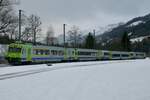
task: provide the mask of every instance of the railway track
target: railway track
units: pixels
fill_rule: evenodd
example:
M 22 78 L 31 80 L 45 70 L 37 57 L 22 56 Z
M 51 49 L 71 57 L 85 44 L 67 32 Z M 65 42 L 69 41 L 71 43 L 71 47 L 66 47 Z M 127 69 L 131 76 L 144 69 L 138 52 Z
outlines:
M 26 76 L 39 73 L 51 71 L 63 69 L 72 68 L 88 67 L 92 66 L 92 67 L 96 65 L 103 65 L 117 63 L 132 62 L 134 61 L 113 61 L 111 62 L 99 62 L 88 64 L 84 63 L 86 64 L 77 64 L 73 65 L 67 64 L 69 65 L 60 66 L 58 65 L 57 67 L 57 64 L 53 66 L 53 64 L 51 67 L 51 64 L 48 64 L 47 67 L 39 68 L 40 69 L 35 69 L 23 71 L 15 72 L 3 74 L 0 74 L 0 80 L 4 80 L 14 78 L 25 76 Z
M 0 64 L 0 68 L 7 67 L 11 67 L 13 65 L 5 64 Z

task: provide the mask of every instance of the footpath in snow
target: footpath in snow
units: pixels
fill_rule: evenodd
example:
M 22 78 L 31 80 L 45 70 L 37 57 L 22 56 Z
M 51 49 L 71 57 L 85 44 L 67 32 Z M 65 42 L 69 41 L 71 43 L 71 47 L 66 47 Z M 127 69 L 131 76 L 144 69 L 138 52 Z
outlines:
M 5 74 L 13 73 L 21 71 L 34 70 L 44 68 L 53 69 L 48 71 L 20 77 L 16 77 L 4 80 L 0 80 L 0 100 L 149 100 L 150 98 L 150 77 L 149 79 L 150 73 L 150 59 L 146 59 L 144 60 L 140 60 L 112 61 L 90 62 L 83 62 L 54 64 L 51 66 L 47 66 L 46 64 L 38 65 L 26 66 L 8 67 L 0 68 L 0 75 Z

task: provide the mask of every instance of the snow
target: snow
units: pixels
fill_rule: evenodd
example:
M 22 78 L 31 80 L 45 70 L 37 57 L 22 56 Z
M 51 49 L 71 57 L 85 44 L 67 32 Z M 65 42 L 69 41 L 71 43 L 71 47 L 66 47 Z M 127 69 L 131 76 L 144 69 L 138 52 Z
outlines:
M 139 38 L 134 38 L 129 41 L 133 42 L 139 42 L 137 41 L 141 42 L 145 37 L 137 37 Z
M 131 24 L 126 27 L 129 27 L 136 26 L 142 23 L 146 23 L 143 21 L 137 21 L 135 22 L 134 22 Z
M 133 42 L 141 42 L 142 40 L 147 38 L 150 37 L 150 36 L 144 36 L 140 37 L 134 38 L 129 41 Z
M 0 75 L 6 74 L 19 72 L 22 71 L 26 71 L 30 70 L 41 69 L 46 66 L 48 66 L 46 64 L 34 65 L 30 66 L 32 65 L 20 66 L 14 66 L 6 65 L 9 67 L 6 67 L 5 63 L 4 65 L 0 67 Z
M 149 100 L 150 98 L 150 77 L 149 79 L 150 73 L 149 74 L 150 66 L 149 68 L 150 63 L 150 59 L 145 59 L 143 60 L 110 61 L 90 62 L 83 62 L 54 64 L 51 66 L 42 65 L 26 66 L 31 68 L 37 66 L 38 68 L 41 66 L 45 67 L 56 68 L 56 70 L 53 70 L 49 71 L 26 76 L 8 79 L 4 80 L 0 80 L 0 99 L 3 100 Z M 12 67 L 13 69 L 17 69 L 20 67 L 18 66 L 16 67 Z M 6 71 L 7 67 L 5 68 L 0 68 L 1 71 L 2 69 Z M 21 66 L 23 71 L 25 66 Z M 21 67 L 20 70 L 21 72 Z

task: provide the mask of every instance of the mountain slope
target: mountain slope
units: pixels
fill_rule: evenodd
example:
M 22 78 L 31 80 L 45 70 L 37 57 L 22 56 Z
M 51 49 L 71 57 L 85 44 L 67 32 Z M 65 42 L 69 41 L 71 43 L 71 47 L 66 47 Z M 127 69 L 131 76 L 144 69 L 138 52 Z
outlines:
M 117 38 L 121 38 L 123 34 L 125 31 L 129 33 L 130 33 L 131 38 L 135 38 L 143 36 L 147 36 L 150 35 L 150 14 L 148 14 L 148 15 L 140 17 L 137 17 L 131 20 L 124 24 L 121 24 L 117 27 L 116 27 L 109 31 L 104 32 L 103 34 L 98 36 L 98 38 L 99 38 L 103 41 L 105 41 L 109 39 L 109 40 L 112 39 Z

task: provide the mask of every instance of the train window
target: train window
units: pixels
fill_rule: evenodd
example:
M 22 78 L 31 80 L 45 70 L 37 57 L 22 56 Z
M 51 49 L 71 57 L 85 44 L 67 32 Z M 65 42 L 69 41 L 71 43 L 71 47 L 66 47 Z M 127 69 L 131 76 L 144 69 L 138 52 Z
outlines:
M 16 52 L 21 52 L 21 48 L 16 48 Z
M 34 56 L 36 54 L 36 50 L 34 48 L 33 52 Z
M 144 54 L 136 54 L 136 56 L 144 56 Z
M 125 57 L 129 57 L 129 55 L 127 54 L 123 54 L 120 56 Z
M 40 52 L 37 48 L 36 53 L 36 55 L 40 55 Z
M 33 54 L 38 55 L 43 55 L 44 53 L 44 51 L 43 50 L 35 49 L 33 50 Z
M 9 52 L 21 52 L 21 48 L 19 48 L 9 47 Z
M 135 54 L 132 53 L 129 55 L 133 56 Z
M 54 51 L 52 50 L 51 49 L 51 54 L 54 55 Z
M 40 54 L 43 55 L 44 55 L 44 51 L 42 50 L 40 50 Z
M 57 50 L 53 50 L 51 51 L 52 55 L 57 55 Z
M 47 55 L 47 50 L 44 50 L 44 54 Z
M 49 50 L 45 50 L 45 55 L 49 55 L 50 54 Z
M 79 55 L 91 55 L 91 52 L 78 52 Z
M 64 55 L 63 51 L 59 51 L 59 55 L 62 56 L 60 55 Z
M 55 55 L 58 55 L 58 51 L 55 50 Z
M 120 57 L 120 54 L 112 54 L 112 57 Z
M 106 56 L 109 56 L 109 53 L 108 52 L 104 52 L 105 57 Z
M 38 50 L 34 50 L 37 52 L 34 54 L 38 55 Z
M 96 56 L 96 55 L 95 51 L 94 53 L 91 53 L 91 56 Z
M 38 55 L 40 55 L 40 53 L 41 55 L 40 50 L 36 50 L 38 51 Z
M 38 55 L 49 55 L 50 53 L 50 51 L 48 50 L 40 50 L 42 49 L 38 50 L 40 49 L 35 49 L 34 51 L 33 49 L 33 54 Z

